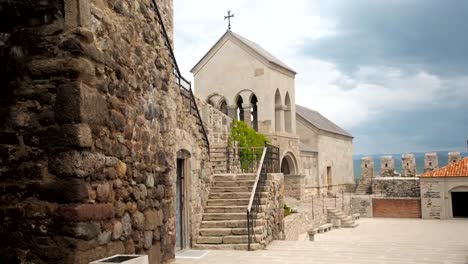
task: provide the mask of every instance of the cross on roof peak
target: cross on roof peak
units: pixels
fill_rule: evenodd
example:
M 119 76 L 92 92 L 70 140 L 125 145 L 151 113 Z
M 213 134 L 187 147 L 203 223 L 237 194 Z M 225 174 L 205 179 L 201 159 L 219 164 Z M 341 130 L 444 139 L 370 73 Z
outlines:
M 227 11 L 228 15 L 226 16 L 224 16 L 224 20 L 228 19 L 228 31 L 231 31 L 231 18 L 234 18 L 234 12 L 231 16 L 231 10 Z

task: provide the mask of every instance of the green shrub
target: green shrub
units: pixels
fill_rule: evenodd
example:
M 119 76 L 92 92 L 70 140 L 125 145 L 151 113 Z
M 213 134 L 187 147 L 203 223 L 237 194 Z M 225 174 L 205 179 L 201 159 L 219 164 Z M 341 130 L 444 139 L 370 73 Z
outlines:
M 232 147 L 236 142 L 239 149 L 239 156 L 241 165 L 241 169 L 244 171 L 248 170 L 254 162 L 260 160 L 263 152 L 263 148 L 268 141 L 268 139 L 262 134 L 257 132 L 242 121 L 234 120 L 228 142 L 229 146 Z M 259 149 L 252 149 L 257 148 Z
M 291 214 L 291 208 L 289 207 L 285 204 L 284 207 L 284 217 L 285 217 Z

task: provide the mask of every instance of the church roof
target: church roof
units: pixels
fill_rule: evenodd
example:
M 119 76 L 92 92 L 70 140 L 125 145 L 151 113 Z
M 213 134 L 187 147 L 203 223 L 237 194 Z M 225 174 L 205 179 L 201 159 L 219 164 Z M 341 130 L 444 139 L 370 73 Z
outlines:
M 280 60 L 267 51 L 259 45 L 258 44 L 247 39 L 242 36 L 231 31 L 227 31 L 215 44 L 197 63 L 192 69 L 191 72 L 193 72 L 198 65 L 206 58 L 217 44 L 226 37 L 232 37 L 236 39 L 242 43 L 250 49 L 265 59 L 269 62 L 278 66 L 286 70 L 295 74 L 298 72 L 296 72 Z
M 468 158 L 465 158 L 461 160 L 454 163 L 450 163 L 450 164 L 444 167 L 423 173 L 420 177 L 426 178 L 433 177 L 468 177 Z
M 296 113 L 308 122 L 319 129 L 322 130 L 352 138 L 353 136 L 349 133 L 335 124 L 331 121 L 316 111 L 299 105 L 296 105 Z

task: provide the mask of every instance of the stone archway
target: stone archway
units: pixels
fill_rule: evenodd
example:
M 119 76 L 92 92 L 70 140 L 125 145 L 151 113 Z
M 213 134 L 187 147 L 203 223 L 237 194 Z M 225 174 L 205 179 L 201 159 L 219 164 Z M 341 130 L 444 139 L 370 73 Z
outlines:
M 282 172 L 285 176 L 290 175 L 296 175 L 298 174 L 297 163 L 293 153 L 289 152 L 287 152 L 283 157 L 281 163 L 281 174 Z

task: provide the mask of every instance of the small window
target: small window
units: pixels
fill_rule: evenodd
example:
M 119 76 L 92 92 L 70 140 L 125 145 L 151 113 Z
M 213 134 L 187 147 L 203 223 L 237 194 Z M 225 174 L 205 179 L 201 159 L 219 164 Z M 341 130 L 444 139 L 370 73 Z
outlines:
M 367 168 L 367 164 L 365 164 L 365 168 Z
M 455 160 L 451 161 L 454 163 L 457 161 Z
M 407 166 L 409 166 L 409 163 L 407 163 Z
M 429 166 L 432 166 L 432 162 L 429 162 Z
M 385 165 L 386 169 L 388 166 L 387 162 Z

